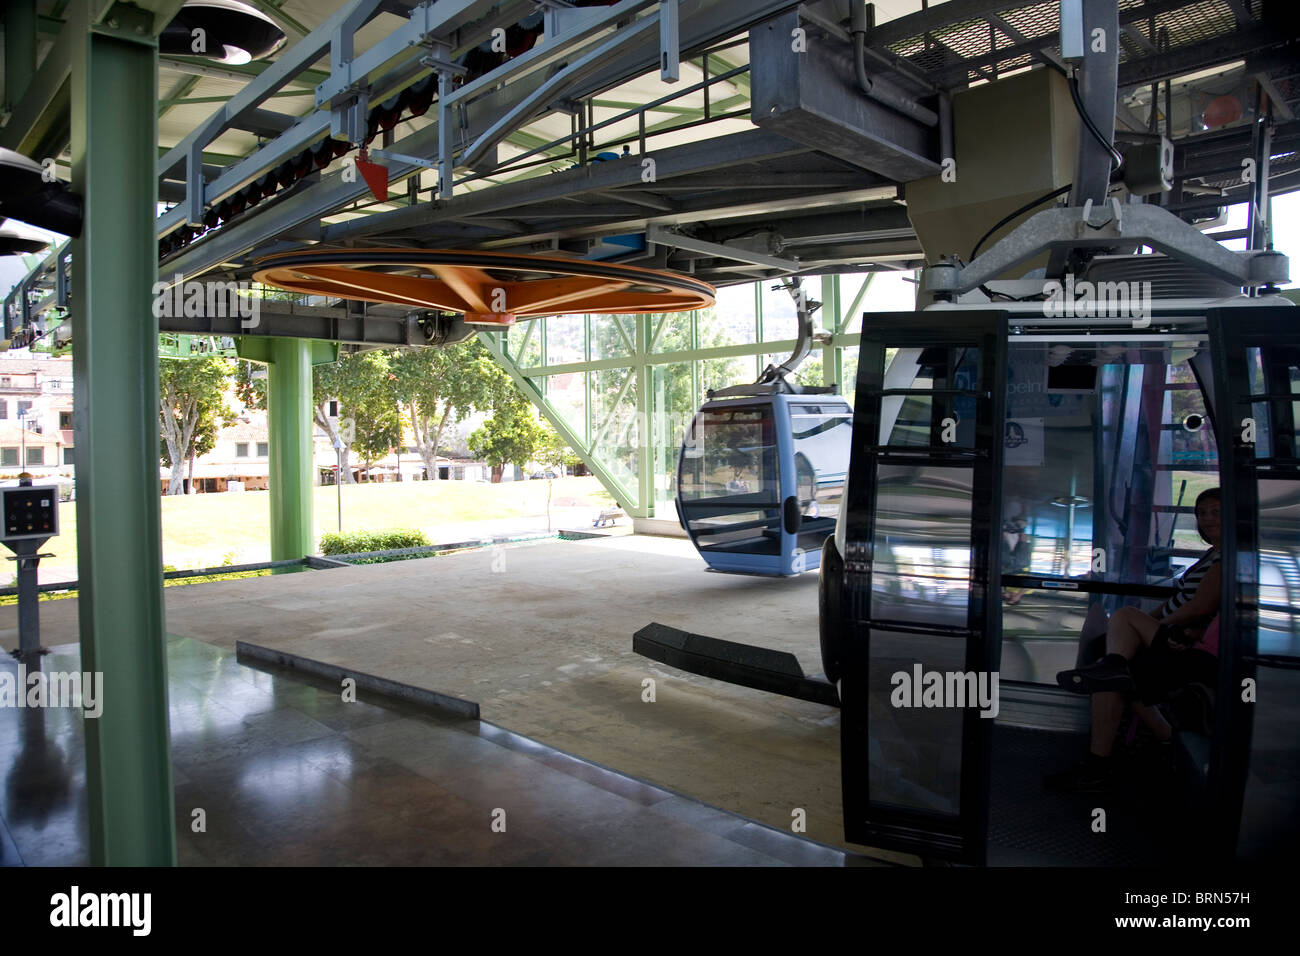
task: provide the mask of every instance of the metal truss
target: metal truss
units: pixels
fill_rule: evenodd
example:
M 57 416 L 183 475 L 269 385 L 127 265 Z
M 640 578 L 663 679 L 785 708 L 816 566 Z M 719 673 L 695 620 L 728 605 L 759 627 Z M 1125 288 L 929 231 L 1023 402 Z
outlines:
M 555 317 L 521 324 L 505 332 L 479 332 L 480 338 L 509 375 L 630 516 L 675 519 L 672 502 L 677 456 L 685 430 L 708 389 L 755 380 L 764 366 L 787 355 L 797 345 L 792 317 L 778 325 L 775 313 L 788 306 L 788 293 L 756 282 L 743 293 L 752 296 L 754 322 L 742 335 L 749 341 L 710 345 L 720 330 L 715 312 L 626 316 L 594 315 Z M 814 361 L 802 370 L 819 378 L 810 384 L 838 384 L 851 396 L 853 383 L 844 386 L 846 357 L 849 371 L 855 369 L 858 331 L 847 331 L 870 286 L 873 273 L 850 278 L 851 300 L 842 296 L 842 276 L 822 277 L 821 341 Z

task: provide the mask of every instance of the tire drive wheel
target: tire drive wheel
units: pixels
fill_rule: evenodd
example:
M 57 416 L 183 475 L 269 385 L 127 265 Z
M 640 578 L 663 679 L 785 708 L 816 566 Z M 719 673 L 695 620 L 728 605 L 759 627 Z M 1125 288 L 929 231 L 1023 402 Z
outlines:
M 830 536 L 823 546 L 819 572 L 819 640 L 824 673 L 831 683 L 838 683 L 842 675 L 843 645 L 843 621 L 841 611 L 841 600 L 843 563 L 836 547 L 835 537 Z

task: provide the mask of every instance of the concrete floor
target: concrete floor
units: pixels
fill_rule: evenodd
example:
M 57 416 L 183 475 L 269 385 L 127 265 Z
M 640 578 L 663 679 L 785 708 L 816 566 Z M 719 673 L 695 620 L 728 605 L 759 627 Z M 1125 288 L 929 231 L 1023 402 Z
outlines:
M 792 650 L 810 675 L 819 672 L 815 573 L 792 579 L 764 579 L 707 572 L 687 541 L 643 536 L 623 536 L 473 552 L 422 560 L 265 577 L 166 589 L 168 631 L 230 650 L 242 640 L 478 702 L 483 720 L 589 761 L 788 832 L 796 809 L 806 813 L 807 838 L 842 847 L 838 710 L 677 672 L 632 653 L 632 633 L 651 620 L 716 637 Z M 74 599 L 42 604 L 42 635 L 46 645 L 73 642 L 77 633 Z M 16 644 L 16 610 L 0 608 L 0 643 Z M 642 701 L 644 678 L 655 679 L 656 702 Z M 879 852 L 880 859 L 911 860 L 904 855 Z
M 240 665 L 229 652 L 189 638 L 168 641 L 170 713 L 179 862 L 183 865 L 850 865 L 867 862 L 579 760 L 485 722 L 435 718 L 409 707 L 343 701 L 336 687 Z M 5 772 L 0 798 L 0 865 L 80 866 L 88 863 L 83 724 L 77 711 L 0 708 L 0 766 Z M 79 647 L 65 644 L 43 659 L 44 670 L 79 671 Z M 17 663 L 5 657 L 0 670 L 16 671 Z M 205 823 L 198 833 L 192 823 L 200 809 Z

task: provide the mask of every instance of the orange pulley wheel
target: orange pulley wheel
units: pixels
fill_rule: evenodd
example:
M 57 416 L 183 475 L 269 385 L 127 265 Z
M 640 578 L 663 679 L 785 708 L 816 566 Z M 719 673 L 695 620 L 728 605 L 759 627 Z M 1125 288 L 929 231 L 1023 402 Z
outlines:
M 461 313 L 467 323 L 500 327 L 512 325 L 515 319 L 567 313 L 639 313 L 689 311 L 713 305 L 716 288 L 690 276 L 618 264 L 500 252 L 402 249 L 382 249 L 297 251 L 270 256 L 259 261 L 253 279 L 267 285 L 308 294 Z

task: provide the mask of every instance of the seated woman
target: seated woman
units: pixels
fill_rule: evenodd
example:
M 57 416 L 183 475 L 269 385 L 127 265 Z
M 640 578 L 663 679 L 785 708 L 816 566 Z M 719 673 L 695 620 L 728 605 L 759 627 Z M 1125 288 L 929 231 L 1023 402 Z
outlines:
M 1180 577 L 1177 591 L 1153 616 L 1133 607 L 1122 608 L 1110 618 L 1106 638 L 1107 656 L 1089 666 L 1061 672 L 1057 677 L 1058 685 L 1073 692 L 1092 695 L 1090 749 L 1083 763 L 1044 779 L 1048 788 L 1083 792 L 1098 792 L 1109 788 L 1111 777 L 1110 759 L 1127 698 L 1135 711 L 1159 741 L 1169 741 L 1175 731 L 1156 706 L 1175 689 L 1189 683 L 1215 684 L 1217 672 L 1217 642 L 1212 651 L 1203 640 L 1207 625 L 1219 612 L 1221 575 L 1221 500 L 1219 488 L 1204 490 L 1195 501 L 1198 532 L 1211 547 Z

